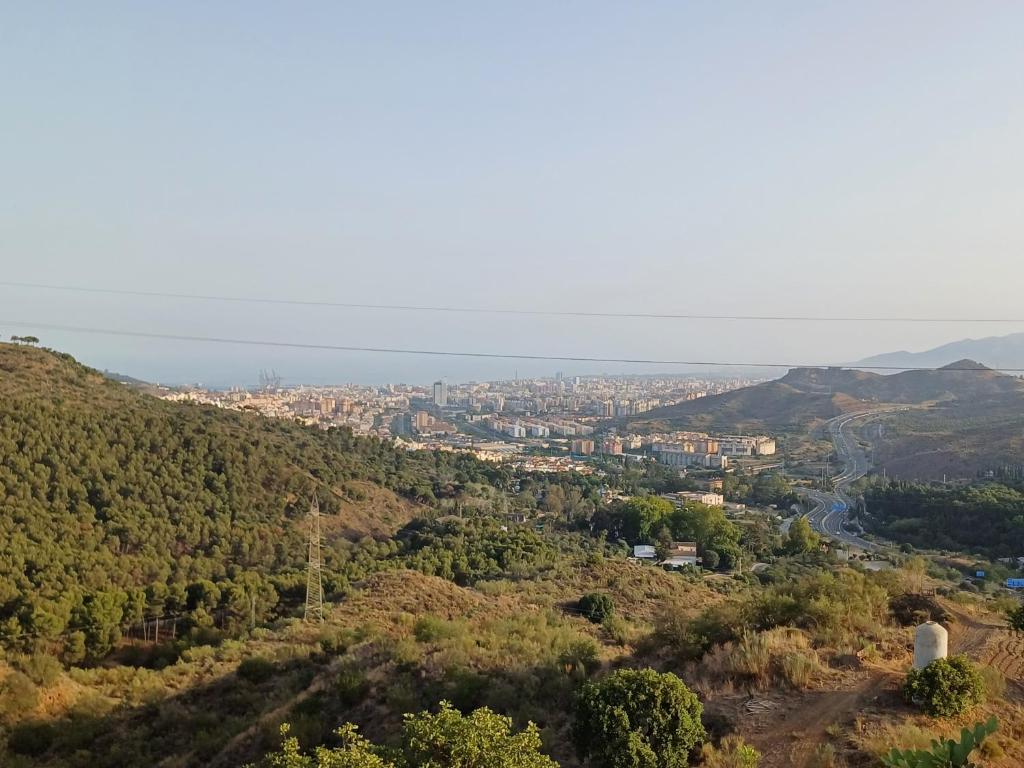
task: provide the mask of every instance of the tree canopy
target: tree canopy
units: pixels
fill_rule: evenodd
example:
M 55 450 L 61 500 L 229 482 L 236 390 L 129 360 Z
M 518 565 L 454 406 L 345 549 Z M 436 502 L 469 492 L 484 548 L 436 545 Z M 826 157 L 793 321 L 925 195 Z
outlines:
M 602 768 L 681 768 L 689 764 L 689 753 L 704 740 L 705 734 L 701 721 L 702 707 L 695 694 L 675 675 L 647 670 L 620 670 L 599 681 L 584 685 L 578 696 L 573 735 L 580 758 Z

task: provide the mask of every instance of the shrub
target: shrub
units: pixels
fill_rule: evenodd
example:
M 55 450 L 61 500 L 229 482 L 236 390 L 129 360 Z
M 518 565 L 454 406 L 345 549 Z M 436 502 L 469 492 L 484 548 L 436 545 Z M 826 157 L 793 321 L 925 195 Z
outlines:
M 635 638 L 636 634 L 635 628 L 627 621 L 621 617 L 613 614 L 609 616 L 602 622 L 602 626 L 610 640 L 620 646 L 626 646 L 631 644 Z
M 63 671 L 61 664 L 52 656 L 42 653 L 36 653 L 18 660 L 17 665 L 35 684 L 45 688 L 54 684 L 60 677 Z
M 688 753 L 705 739 L 705 733 L 701 721 L 702 707 L 695 694 L 675 675 L 648 670 L 620 670 L 597 682 L 584 685 L 577 698 L 576 715 L 573 727 L 573 737 L 580 759 L 601 768 L 683 768 L 688 764 Z
M 583 596 L 580 600 L 578 605 L 579 609 L 586 618 L 593 623 L 601 623 L 614 612 L 614 604 L 612 599 L 609 595 L 601 593 L 591 593 Z
M 16 720 L 35 708 L 38 701 L 38 691 L 36 686 L 28 676 L 20 672 L 10 672 L 0 683 L 0 720 Z
M 757 768 L 760 761 L 761 755 L 755 748 L 745 743 L 741 737 L 735 736 L 726 736 L 718 747 L 705 743 L 701 753 L 704 768 Z
M 984 682 L 977 668 L 963 655 L 933 661 L 922 670 L 910 670 L 904 684 L 904 695 L 908 701 L 922 706 L 928 714 L 937 717 L 955 716 L 963 713 L 982 702 L 985 693 Z
M 458 622 L 450 621 L 431 615 L 420 617 L 416 622 L 413 631 L 417 641 L 424 643 L 435 642 L 439 640 L 456 638 L 465 632 L 464 626 Z
M 558 664 L 566 674 L 573 674 L 588 676 L 600 667 L 597 644 L 591 638 L 579 638 L 568 643 L 558 656 Z
M 1006 679 L 1000 670 L 994 667 L 986 665 L 982 665 L 977 668 L 983 683 L 985 695 L 990 700 L 1002 698 L 1006 691 L 1007 684 Z
M 336 679 L 334 688 L 337 699 L 343 706 L 350 707 L 360 703 L 365 697 L 369 689 L 369 684 L 365 672 L 353 664 L 346 664 L 340 671 Z
M 1024 602 L 1020 605 L 1007 613 L 1008 622 L 1011 629 L 1017 632 L 1024 632 Z
M 709 570 L 714 570 L 718 568 L 721 559 L 719 553 L 713 549 L 704 550 L 702 561 L 703 567 Z
M 553 760 L 540 753 L 541 739 L 537 727 L 530 723 L 524 731 L 514 732 L 511 718 L 500 716 L 485 708 L 479 709 L 465 716 L 443 701 L 437 714 L 425 712 L 405 716 L 401 746 L 396 755 L 398 764 L 409 767 L 454 766 L 461 768 L 558 768 Z M 383 751 L 359 735 L 355 726 L 348 723 L 336 731 L 338 747 L 317 749 L 316 758 L 307 758 L 301 754 L 299 740 L 290 734 L 288 725 L 281 726 L 282 750 L 265 758 L 263 765 L 269 768 L 290 768 L 294 766 L 347 766 L 363 768 L 394 768 L 395 764 L 382 756 Z
M 42 722 L 28 722 L 17 725 L 12 729 L 8 738 L 8 749 L 16 754 L 27 756 L 40 756 L 49 749 L 55 739 L 55 729 L 51 724 Z
M 265 658 L 257 656 L 253 656 L 245 659 L 240 663 L 237 669 L 237 673 L 240 678 L 252 683 L 257 684 L 267 681 L 274 675 L 275 669 L 274 664 L 269 660 Z

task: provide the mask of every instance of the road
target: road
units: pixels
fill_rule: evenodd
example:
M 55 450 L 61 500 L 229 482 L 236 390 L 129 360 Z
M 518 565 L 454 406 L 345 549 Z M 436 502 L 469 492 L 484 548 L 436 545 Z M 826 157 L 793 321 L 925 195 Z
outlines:
M 884 549 L 881 545 L 867 540 L 844 529 L 849 510 L 854 507 L 854 500 L 846 493 L 850 485 L 867 474 L 872 465 L 852 431 L 852 424 L 858 420 L 865 420 L 882 414 L 907 409 L 889 407 L 839 416 L 827 422 L 828 433 L 834 445 L 837 458 L 843 464 L 843 471 L 833 479 L 833 492 L 805 488 L 803 495 L 813 501 L 815 506 L 806 516 L 813 529 L 824 536 L 870 551 Z

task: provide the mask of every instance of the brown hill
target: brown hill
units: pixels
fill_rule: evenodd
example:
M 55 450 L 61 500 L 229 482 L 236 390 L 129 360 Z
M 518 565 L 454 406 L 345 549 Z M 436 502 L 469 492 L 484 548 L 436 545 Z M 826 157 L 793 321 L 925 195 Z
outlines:
M 891 414 L 885 418 L 884 438 L 879 442 L 877 457 L 893 472 L 905 477 L 969 476 L 1007 464 L 1020 464 L 1024 438 L 1024 380 L 992 370 L 972 360 L 961 360 L 939 369 L 906 371 L 888 375 L 840 368 L 797 368 L 779 379 L 714 396 L 657 409 L 635 418 L 619 422 L 620 427 L 640 432 L 687 429 L 723 432 L 766 432 L 784 436 L 805 436 L 830 418 L 888 404 L 926 406 L 922 409 Z

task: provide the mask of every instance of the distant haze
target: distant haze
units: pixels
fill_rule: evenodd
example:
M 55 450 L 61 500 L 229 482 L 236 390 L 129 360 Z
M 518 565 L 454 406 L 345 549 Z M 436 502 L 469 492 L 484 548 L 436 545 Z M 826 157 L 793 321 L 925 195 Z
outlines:
M 1022 314 L 1024 169 L 1023 4 L 909 0 L 853 3 L 329 3 L 7 4 L 0 17 L 0 142 L 0 280 L 239 296 L 483 307 L 752 315 L 1010 317 Z M 253 383 L 261 368 L 276 368 L 287 382 L 409 382 L 644 370 L 644 366 L 394 356 L 90 336 L 11 325 L 16 321 L 326 344 L 559 355 L 807 364 L 852 361 L 894 349 L 925 350 L 955 340 L 1023 332 L 1024 324 L 683 321 L 441 314 L 120 297 L 0 287 L 0 335 L 33 333 L 91 365 L 161 382 Z

